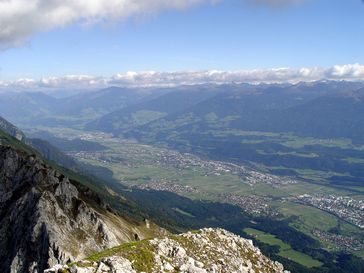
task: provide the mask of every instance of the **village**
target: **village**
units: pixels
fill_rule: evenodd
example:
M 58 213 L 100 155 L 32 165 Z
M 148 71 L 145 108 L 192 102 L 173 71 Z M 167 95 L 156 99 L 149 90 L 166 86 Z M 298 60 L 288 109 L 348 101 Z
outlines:
M 364 228 L 364 202 L 361 200 L 356 200 L 349 197 L 329 195 L 317 195 L 317 196 L 305 194 L 295 197 L 294 199 L 296 202 L 312 206 L 324 211 L 334 214 L 340 218 L 359 227 L 360 228 Z

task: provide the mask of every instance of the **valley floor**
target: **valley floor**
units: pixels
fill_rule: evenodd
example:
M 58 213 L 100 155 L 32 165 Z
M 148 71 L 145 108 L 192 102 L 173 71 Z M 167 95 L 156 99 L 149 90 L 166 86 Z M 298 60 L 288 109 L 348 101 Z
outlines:
M 61 128 L 48 128 L 42 127 L 41 130 L 49 132 L 60 138 L 71 139 L 77 138 L 98 143 L 107 148 L 103 150 L 93 151 L 74 150 L 67 153 L 82 162 L 111 171 L 112 175 L 105 173 L 103 178 L 109 178 L 135 189 L 145 189 L 172 192 L 196 200 L 207 200 L 227 203 L 238 206 L 250 215 L 267 217 L 280 220 L 289 219 L 291 226 L 319 241 L 327 250 L 342 250 L 349 251 L 363 258 L 364 244 L 363 237 L 364 215 L 364 196 L 354 191 L 335 188 L 324 182 L 312 182 L 299 177 L 277 176 L 269 173 L 264 166 L 254 167 L 226 162 L 209 160 L 187 153 L 182 153 L 166 148 L 140 144 L 135 141 L 114 137 L 106 133 L 87 132 L 73 129 Z M 295 253 L 286 248 L 281 254 L 305 266 L 316 265 L 320 263 L 304 254 Z M 177 212 L 190 217 L 196 217 L 191 213 L 175 207 Z M 260 235 L 255 238 L 265 243 Z M 280 247 L 279 243 L 267 242 Z

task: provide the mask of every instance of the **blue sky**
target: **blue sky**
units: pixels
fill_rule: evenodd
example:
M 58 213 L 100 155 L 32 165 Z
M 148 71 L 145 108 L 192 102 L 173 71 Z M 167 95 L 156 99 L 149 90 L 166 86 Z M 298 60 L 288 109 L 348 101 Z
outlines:
M 214 69 L 227 70 L 286 67 L 329 67 L 338 64 L 364 63 L 364 4 L 359 0 L 309 0 L 300 4 L 276 6 L 251 4 L 246 1 L 223 0 L 216 4 L 205 3 L 182 10 L 172 10 L 162 11 L 147 17 L 133 16 L 116 21 L 86 25 L 75 22 L 45 31 L 41 30 L 32 32 L 27 38 L 25 43 L 15 47 L 9 46 L 6 50 L 0 51 L 0 80 L 12 80 L 25 77 L 36 78 L 74 74 L 83 74 L 107 77 L 119 72 L 152 70 L 157 71 L 206 70 Z

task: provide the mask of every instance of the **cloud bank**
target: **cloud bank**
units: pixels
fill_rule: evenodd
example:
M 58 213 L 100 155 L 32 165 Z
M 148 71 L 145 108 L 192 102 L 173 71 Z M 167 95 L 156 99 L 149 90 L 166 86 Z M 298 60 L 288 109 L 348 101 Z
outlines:
M 0 49 L 8 48 L 21 45 L 32 35 L 37 32 L 46 31 L 74 23 L 89 24 L 112 20 L 120 20 L 137 15 L 146 16 L 166 10 L 182 10 L 200 4 L 216 2 L 216 0 L 119 0 L 0 0 Z
M 285 68 L 244 70 L 236 71 L 221 71 L 217 70 L 203 71 L 169 72 L 156 72 L 152 71 L 142 72 L 133 72 L 119 73 L 107 78 L 84 75 L 73 75 L 61 77 L 51 77 L 39 79 L 20 79 L 13 81 L 0 81 L 0 90 L 5 91 L 20 91 L 27 90 L 31 91 L 52 90 L 75 90 L 96 89 L 111 86 L 136 87 L 162 87 L 184 85 L 209 84 L 246 83 L 258 84 L 259 83 L 287 83 L 308 82 L 322 80 L 336 80 L 359 81 L 364 81 L 364 65 L 358 64 L 349 64 L 345 65 L 339 65 L 328 68 Z

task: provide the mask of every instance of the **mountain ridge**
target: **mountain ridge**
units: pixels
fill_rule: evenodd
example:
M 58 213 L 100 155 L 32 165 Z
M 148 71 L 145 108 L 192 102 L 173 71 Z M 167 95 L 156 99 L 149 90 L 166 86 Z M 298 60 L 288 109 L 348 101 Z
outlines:
M 240 273 L 260 272 L 269 273 L 288 273 L 279 262 L 274 262 L 262 255 L 259 249 L 254 246 L 251 240 L 247 240 L 222 229 L 207 228 L 191 232 L 143 241 L 132 244 L 123 245 L 91 256 L 85 260 L 71 265 L 58 265 L 45 271 L 45 273 L 70 272 L 98 273 L 109 272 L 135 273 L 144 272 L 177 272 L 200 273 L 216 272 L 227 273 L 233 272 Z
M 114 211 L 95 193 L 89 189 L 74 182 L 59 171 L 44 163 L 34 150 L 0 130 L 0 217 L 0 271 L 5 273 L 40 272 L 57 263 L 68 262 L 90 255 L 95 252 L 118 245 L 125 242 L 147 238 L 166 233 L 167 232 L 150 222 L 145 222 L 131 218 L 128 213 L 124 216 Z

